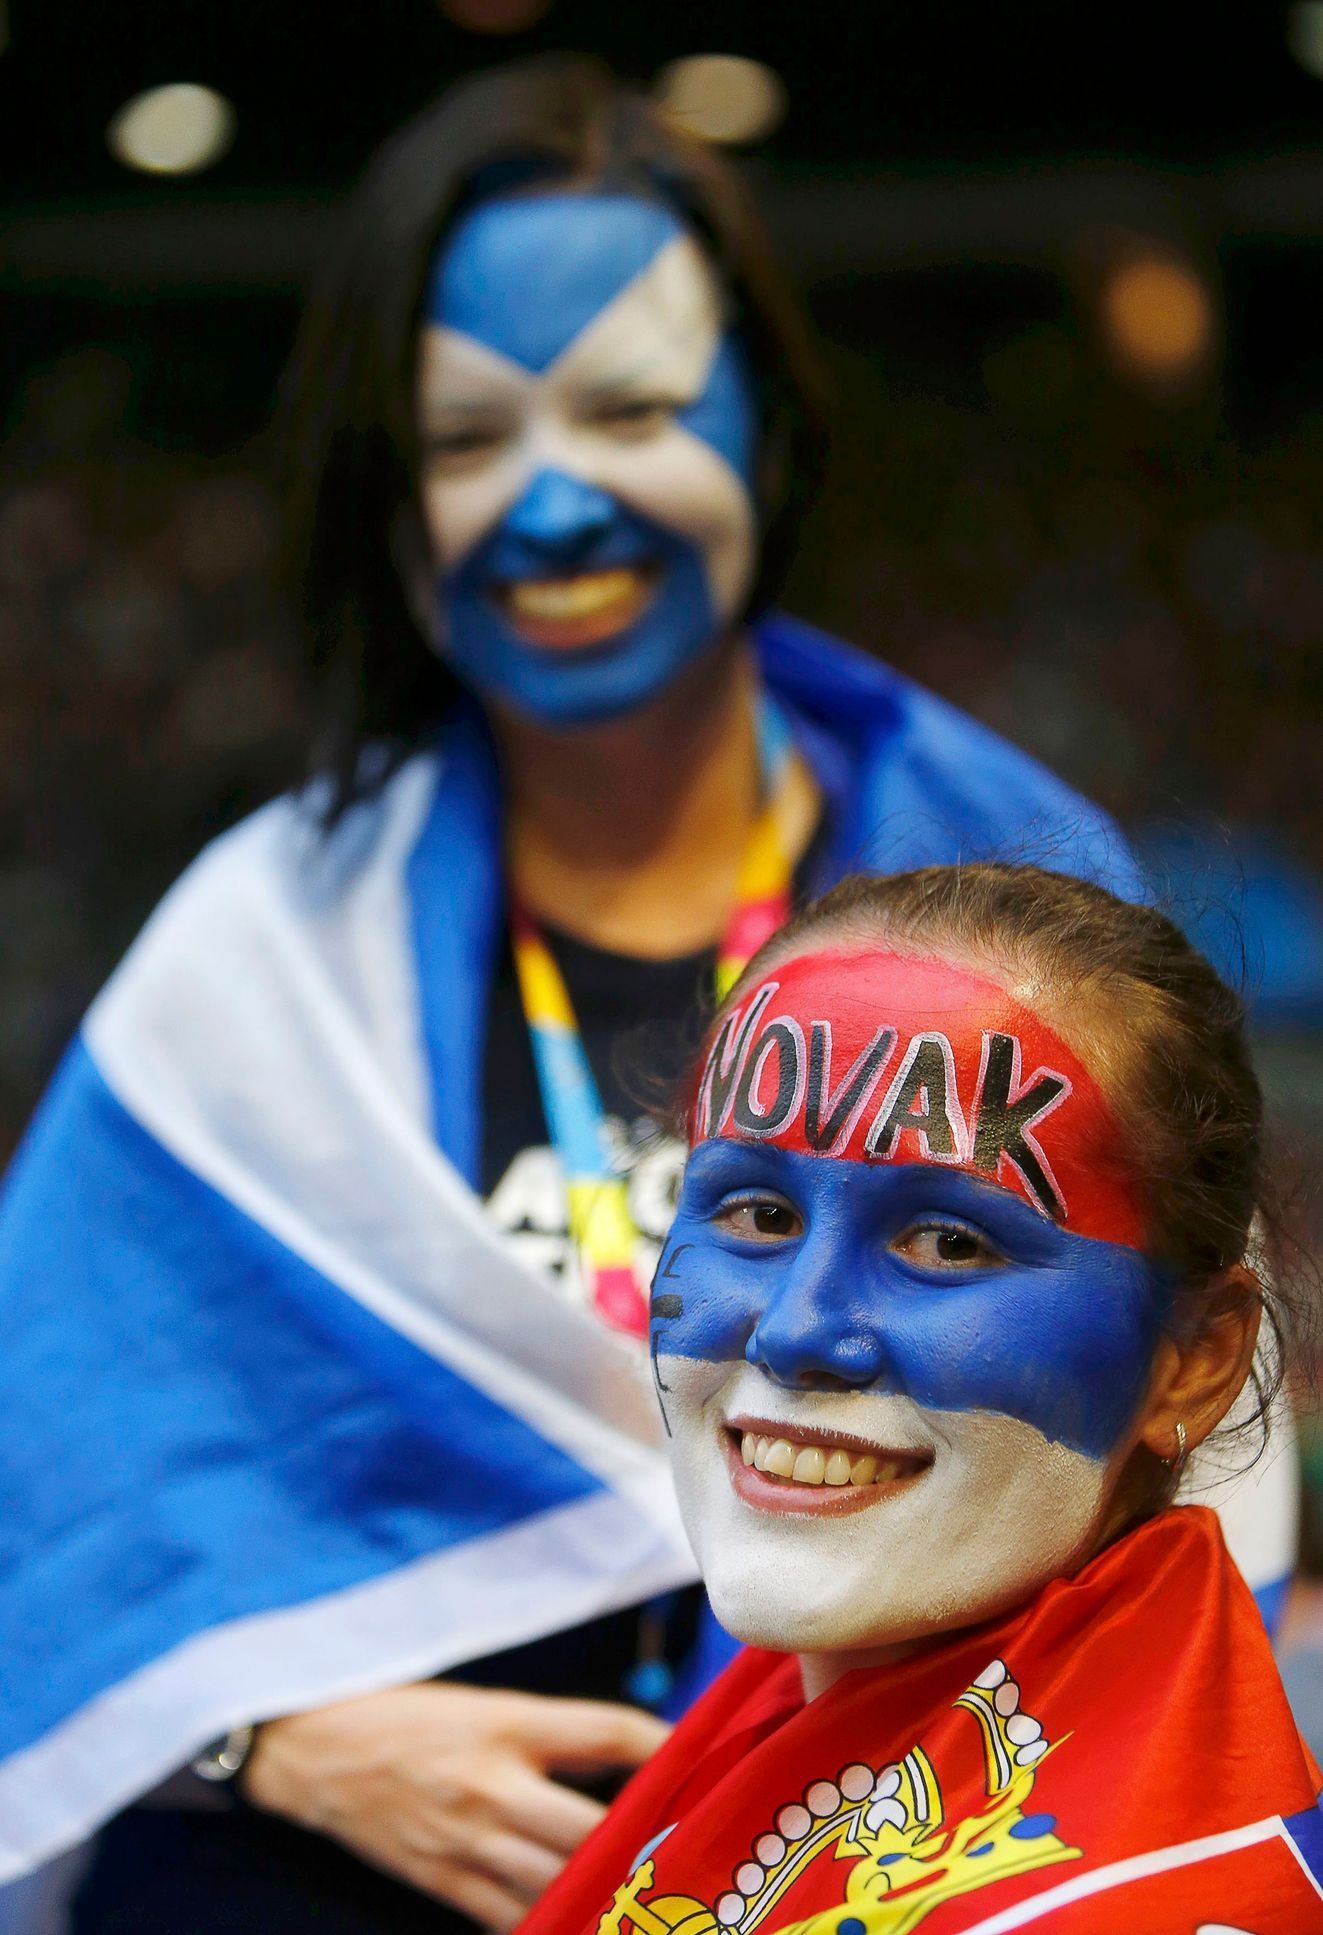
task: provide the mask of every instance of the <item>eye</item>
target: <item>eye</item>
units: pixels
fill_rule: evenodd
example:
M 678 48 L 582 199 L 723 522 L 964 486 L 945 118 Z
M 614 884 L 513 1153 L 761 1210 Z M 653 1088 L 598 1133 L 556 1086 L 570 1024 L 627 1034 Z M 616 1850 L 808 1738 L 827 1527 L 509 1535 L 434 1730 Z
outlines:
M 890 1246 L 894 1251 L 919 1268 L 936 1271 L 947 1271 L 997 1268 L 1006 1260 L 987 1237 L 969 1225 L 948 1221 L 931 1220 L 909 1226 Z
M 589 406 L 585 413 L 585 422 L 620 441 L 643 440 L 658 433 L 672 421 L 681 405 L 676 399 L 652 396 L 605 398 Z
M 430 433 L 424 440 L 423 452 L 425 460 L 431 469 L 450 474 L 478 465 L 497 451 L 506 440 L 508 433 L 503 426 L 483 424 Z
M 799 1212 L 784 1198 L 770 1191 L 726 1201 L 717 1210 L 712 1220 L 723 1232 L 747 1241 L 770 1245 L 791 1240 L 803 1233 L 804 1224 Z

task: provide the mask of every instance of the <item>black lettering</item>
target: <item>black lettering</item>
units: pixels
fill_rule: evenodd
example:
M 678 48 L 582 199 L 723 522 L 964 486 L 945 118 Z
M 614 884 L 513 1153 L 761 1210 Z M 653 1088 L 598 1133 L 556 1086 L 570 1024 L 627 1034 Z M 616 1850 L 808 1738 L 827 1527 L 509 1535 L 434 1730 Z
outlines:
M 708 1059 L 700 1087 L 699 1118 L 702 1136 L 719 1134 L 731 1093 L 743 1067 L 748 1046 L 756 1024 L 777 990 L 778 983 L 772 982 L 760 989 L 742 1018 L 738 1009 L 727 1018 L 719 1032 Z
M 892 1157 L 902 1132 L 915 1131 L 923 1137 L 926 1153 L 937 1159 L 955 1159 L 960 1153 L 952 1123 L 948 1087 L 949 1043 L 940 1035 L 921 1035 L 914 1038 L 890 1091 L 865 1141 L 868 1154 Z
M 1069 1087 L 1064 1077 L 1042 1070 L 1032 1085 L 1011 1102 L 1011 1090 L 1018 1077 L 1018 1043 L 1010 1036 L 994 1032 L 989 1036 L 983 1080 L 978 1101 L 972 1160 L 975 1167 L 996 1175 L 1004 1153 L 1049 1215 L 1064 1219 L 1065 1206 L 1031 1134 L 1033 1123 L 1050 1110 Z
M 814 1021 L 810 1029 L 807 1090 L 805 1105 L 805 1138 L 810 1148 L 818 1152 L 829 1153 L 864 1107 L 895 1042 L 895 1031 L 887 1027 L 878 1028 L 869 1044 L 859 1053 L 834 1093 L 829 1093 L 832 1038 L 829 1021 Z
M 746 1059 L 736 1091 L 731 1120 L 746 1133 L 761 1137 L 772 1137 L 791 1119 L 803 1098 L 804 1046 L 802 1031 L 796 1022 L 779 1019 L 768 1024 Z M 758 1107 L 755 1092 L 765 1067 L 774 1055 L 777 1063 L 777 1086 L 772 1102 L 765 1111 Z

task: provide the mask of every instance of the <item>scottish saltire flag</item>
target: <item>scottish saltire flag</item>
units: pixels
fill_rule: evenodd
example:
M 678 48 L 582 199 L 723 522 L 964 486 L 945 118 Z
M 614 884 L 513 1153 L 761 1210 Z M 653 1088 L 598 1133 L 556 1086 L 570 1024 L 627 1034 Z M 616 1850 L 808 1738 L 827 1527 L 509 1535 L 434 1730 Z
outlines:
M 233 1723 L 438 1671 L 642 1598 L 693 1577 L 636 1353 L 528 1273 L 497 1243 L 469 1186 L 437 1144 L 430 1062 L 449 1046 L 427 1038 L 417 993 L 420 958 L 444 979 L 450 935 L 425 934 L 425 903 L 458 919 L 465 895 L 428 895 L 420 874 L 464 868 L 452 828 L 429 821 L 438 804 L 435 761 L 421 759 L 395 777 L 383 802 L 328 853 L 296 807 L 278 803 L 217 843 L 167 899 L 90 1015 L 13 1170 L 0 1238 L 4 1317 L 0 1657 L 0 1879 L 72 1842 Z
M 497 787 L 490 749 L 477 721 L 464 715 L 324 840 L 305 806 L 279 801 L 213 845 L 171 892 L 90 1014 L 10 1172 L 0 1218 L 0 1882 L 70 1846 L 232 1724 L 427 1675 L 632 1603 L 691 1578 L 640 1353 L 530 1272 L 497 1237 L 477 1196 L 484 998 L 503 919 Z M 1013 747 L 876 663 L 781 619 L 759 629 L 763 673 L 823 786 L 832 830 L 815 888 L 856 866 L 898 867 L 996 852 L 1037 858 L 1138 891 L 1126 850 L 1103 817 Z M 1256 1589 L 1284 1579 L 1294 1555 L 1291 1461 L 1281 1456 L 1260 1471 L 1246 1516 L 1263 1547 L 1244 1568 Z

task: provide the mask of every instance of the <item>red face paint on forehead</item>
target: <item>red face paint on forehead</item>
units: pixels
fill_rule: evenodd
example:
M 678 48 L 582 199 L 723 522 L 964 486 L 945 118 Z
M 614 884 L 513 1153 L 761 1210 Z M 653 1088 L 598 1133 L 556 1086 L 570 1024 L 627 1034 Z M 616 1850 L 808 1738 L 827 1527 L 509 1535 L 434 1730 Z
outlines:
M 794 1151 L 870 1163 L 927 1161 L 986 1175 L 1075 1233 L 1142 1248 L 1143 1224 L 1139 1204 L 1117 1172 L 1118 1128 L 1100 1088 L 1072 1050 L 1041 1019 L 996 983 L 948 961 L 874 952 L 832 952 L 798 956 L 771 970 L 724 1016 L 703 1069 L 691 1114 L 691 1142 L 718 1137 L 762 1141 Z

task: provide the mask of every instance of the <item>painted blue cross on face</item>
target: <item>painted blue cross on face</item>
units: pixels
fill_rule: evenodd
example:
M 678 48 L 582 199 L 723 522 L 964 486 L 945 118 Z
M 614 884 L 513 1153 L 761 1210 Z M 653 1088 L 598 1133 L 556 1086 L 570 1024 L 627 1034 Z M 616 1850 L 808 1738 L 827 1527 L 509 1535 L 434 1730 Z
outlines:
M 439 638 L 447 659 L 480 696 L 548 726 L 572 729 L 645 706 L 717 640 L 738 614 L 751 580 L 757 538 L 752 490 L 757 434 L 757 404 L 742 350 L 722 321 L 720 288 L 698 245 L 668 208 L 629 195 L 563 192 L 487 202 L 465 217 L 447 240 L 427 290 L 418 371 L 424 516 L 439 568 Z
M 682 1509 L 720 1619 L 744 1640 L 794 1651 L 848 1650 L 902 1642 L 994 1615 L 1082 1561 L 1097 1541 L 1171 1300 L 1163 1273 L 1138 1250 L 1067 1231 L 996 1182 L 932 1161 L 871 1165 L 725 1136 L 699 1143 L 689 1160 L 676 1219 L 654 1283 L 653 1350 Z

